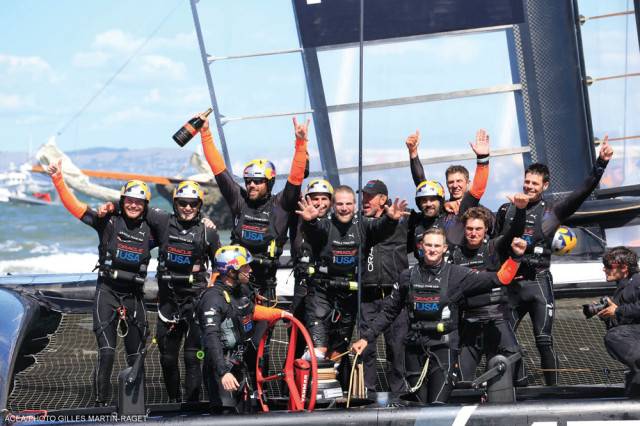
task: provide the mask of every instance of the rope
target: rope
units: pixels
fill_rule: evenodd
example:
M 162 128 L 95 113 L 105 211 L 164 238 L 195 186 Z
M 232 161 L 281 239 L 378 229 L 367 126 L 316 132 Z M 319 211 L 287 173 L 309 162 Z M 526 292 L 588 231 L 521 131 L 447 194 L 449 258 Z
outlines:
M 591 80 L 593 82 L 609 80 L 622 78 L 631 77 L 635 77 L 640 76 L 640 73 L 636 72 L 637 73 L 629 73 L 616 75 L 601 77 L 592 77 Z
M 425 378 L 426 378 L 427 373 L 430 359 L 430 356 L 428 356 L 420 376 L 415 386 L 414 386 L 409 389 L 409 393 L 414 393 L 418 391 L 421 388 Z
M 640 135 L 633 135 L 635 136 L 630 136 L 614 138 L 609 138 L 608 141 L 611 142 L 627 140 L 636 139 L 640 139 Z M 600 145 L 603 141 L 604 140 L 596 139 L 594 142 L 595 145 Z
M 351 350 L 348 350 L 340 354 L 333 356 L 335 357 L 330 358 L 330 361 L 336 361 L 340 359 L 344 356 L 351 352 Z

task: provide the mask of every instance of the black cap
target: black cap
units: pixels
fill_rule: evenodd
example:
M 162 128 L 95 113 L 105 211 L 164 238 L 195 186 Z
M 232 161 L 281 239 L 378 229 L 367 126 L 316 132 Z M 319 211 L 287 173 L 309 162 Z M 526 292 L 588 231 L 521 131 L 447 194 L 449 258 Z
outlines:
M 372 195 L 382 194 L 388 196 L 388 190 L 386 185 L 382 181 L 378 180 L 369 180 L 362 189 L 362 192 Z

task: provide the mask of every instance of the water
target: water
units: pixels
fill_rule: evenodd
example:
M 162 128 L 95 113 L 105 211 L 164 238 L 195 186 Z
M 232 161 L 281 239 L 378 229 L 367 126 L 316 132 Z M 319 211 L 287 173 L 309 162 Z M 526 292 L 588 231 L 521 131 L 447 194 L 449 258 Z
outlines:
M 90 272 L 94 267 L 98 258 L 97 253 L 98 238 L 96 231 L 72 216 L 61 205 L 43 206 L 20 205 L 9 203 L 0 203 L 0 274 L 61 273 L 77 273 Z M 229 231 L 221 230 L 220 233 L 223 245 L 229 241 Z M 161 206 L 168 209 L 168 204 Z

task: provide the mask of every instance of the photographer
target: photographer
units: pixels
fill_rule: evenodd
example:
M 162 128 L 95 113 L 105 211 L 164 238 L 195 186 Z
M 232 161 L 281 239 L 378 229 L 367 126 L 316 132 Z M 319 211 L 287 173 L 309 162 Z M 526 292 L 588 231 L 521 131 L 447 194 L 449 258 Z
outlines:
M 628 395 L 634 397 L 640 397 L 640 276 L 638 268 L 638 256 L 628 248 L 620 246 L 611 249 L 603 256 L 603 263 L 607 281 L 616 281 L 617 287 L 612 297 L 606 300 L 607 304 L 597 315 L 606 322 L 608 330 L 604 338 L 605 346 L 612 357 L 628 366 L 631 371 L 627 374 L 625 386 Z

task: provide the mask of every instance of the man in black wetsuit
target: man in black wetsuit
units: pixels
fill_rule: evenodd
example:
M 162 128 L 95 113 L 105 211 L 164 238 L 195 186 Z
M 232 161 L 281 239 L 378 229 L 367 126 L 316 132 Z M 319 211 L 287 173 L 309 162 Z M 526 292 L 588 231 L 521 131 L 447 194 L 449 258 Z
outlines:
M 124 338 L 128 366 L 142 362 L 148 331 L 148 327 L 143 299 L 143 289 L 152 246 L 165 239 L 166 213 L 148 206 L 151 194 L 146 184 L 137 180 L 127 182 L 122 188 L 118 210 L 100 217 L 98 213 L 77 199 L 69 190 L 64 182 L 60 162 L 49 166 L 48 171 L 64 206 L 71 214 L 96 230 L 99 237 L 98 251 L 99 255 L 98 266 L 99 270 L 93 314 L 93 328 L 98 344 L 98 357 L 94 380 L 95 404 L 99 406 L 109 405 L 109 396 L 111 388 L 111 378 L 118 335 Z M 139 369 L 140 378 L 143 374 L 143 368 Z
M 618 361 L 624 364 L 630 369 L 625 378 L 625 388 L 627 395 L 636 398 L 640 398 L 640 276 L 638 268 L 638 257 L 635 252 L 625 247 L 620 246 L 608 250 L 603 257 L 604 269 L 607 281 L 615 281 L 617 285 L 615 292 L 608 300 L 607 306 L 599 312 L 598 316 L 606 322 L 607 332 L 604 338 L 604 343 L 610 355 Z
M 277 284 L 276 279 L 277 261 L 282 252 L 282 248 L 286 241 L 289 219 L 295 210 L 300 196 L 300 190 L 306 169 L 307 157 L 307 135 L 309 120 L 304 124 L 299 124 L 293 118 L 296 137 L 295 152 L 289 176 L 282 192 L 272 195 L 271 191 L 275 182 L 276 172 L 272 162 L 264 159 L 254 160 L 247 164 L 243 173 L 245 184 L 244 188 L 235 182 L 213 142 L 207 119 L 200 131 L 205 156 L 213 172 L 220 191 L 231 209 L 234 219 L 234 227 L 231 234 L 231 241 L 235 244 L 240 244 L 251 251 L 254 259 L 252 284 L 259 294 L 259 303 L 276 304 L 275 288 Z
M 390 295 L 384 299 L 382 312 L 362 331 L 360 340 L 353 344 L 352 350 L 359 355 L 370 344 L 375 342 L 377 336 L 389 326 L 404 306 L 409 314 L 410 329 L 406 339 L 405 354 L 407 378 L 411 393 L 415 393 L 419 401 L 426 403 L 446 403 L 453 388 L 452 370 L 456 359 L 458 306 L 464 297 L 479 293 L 503 285 L 508 285 L 515 275 L 518 266 L 517 259 L 523 254 L 526 243 L 518 238 L 514 239 L 511 246 L 515 259 L 510 258 L 504 263 L 498 272 L 480 272 L 446 262 L 443 257 L 447 247 L 444 232 L 441 228 L 430 228 L 424 232 L 422 243 L 423 261 L 403 272 Z
M 469 187 L 469 171 L 462 165 L 452 165 L 445 171 L 446 183 L 450 196 L 449 200 L 445 203 L 443 194 L 441 198 L 438 213 L 440 217 L 435 221 L 436 226 L 444 226 L 448 241 L 457 244 L 461 243 L 461 234 L 458 217 L 469 207 L 478 206 L 486 188 L 489 171 L 489 161 L 490 149 L 489 136 L 485 130 L 481 129 L 476 132 L 475 142 L 469 144 L 476 155 L 477 161 L 473 184 Z M 420 142 L 420 133 L 418 130 L 406 139 L 406 145 L 409 152 L 412 178 L 417 188 L 426 180 L 424 169 L 418 154 L 418 149 Z M 425 210 L 421 204 L 424 200 L 420 202 L 416 201 L 422 213 L 431 218 L 431 212 Z
M 487 360 L 498 354 L 509 356 L 520 351 L 516 337 L 508 322 L 510 312 L 505 288 L 491 288 L 493 289 L 464 298 L 461 304 L 460 345 L 459 365 L 462 381 L 472 381 L 475 377 L 476 368 L 484 354 Z M 505 234 L 489 239 L 488 232 L 493 223 L 491 212 L 483 207 L 473 207 L 466 211 L 462 217 L 465 228 L 465 236 L 463 245 L 455 245 L 449 252 L 449 261 L 454 264 L 467 267 L 477 271 L 497 271 L 504 260 L 508 257 L 509 245 L 513 238 L 523 234 L 528 197 L 523 194 L 514 194 L 513 199 L 517 209 L 513 224 Z
M 261 336 L 255 333 L 255 321 L 267 322 L 282 317 L 292 317 L 288 312 L 254 304 L 253 290 L 248 286 L 250 280 L 252 256 L 245 248 L 235 245 L 219 247 L 215 255 L 217 272 L 213 285 L 204 291 L 197 306 L 196 315 L 201 331 L 205 357 L 203 373 L 210 401 L 210 410 L 214 413 L 232 412 L 243 413 L 254 411 L 252 400 L 253 389 L 249 373 L 254 366 L 245 361 L 246 351 L 255 350 Z
M 178 359 L 181 343 L 184 336 L 183 352 L 185 369 L 184 397 L 185 401 L 198 401 L 200 397 L 200 387 L 202 379 L 200 363 L 197 358 L 197 352 L 201 346 L 199 329 L 195 321 L 195 306 L 202 291 L 206 288 L 209 276 L 208 267 L 209 263 L 214 261 L 215 252 L 220 246 L 219 235 L 214 227 L 206 227 L 202 220 L 201 209 L 203 201 L 203 192 L 198 183 L 191 181 L 182 181 L 176 187 L 173 194 L 173 213 L 169 219 L 167 231 L 167 240 L 160 249 L 157 276 L 159 292 L 157 331 L 156 335 L 165 385 L 171 403 L 183 401 L 180 389 L 180 374 Z
M 529 198 L 526 214 L 525 227 L 522 238 L 527 241 L 527 249 L 518 273 L 518 277 L 508 289 L 509 299 L 512 310 L 509 323 L 515 331 L 524 315 L 530 314 L 536 345 L 540 354 L 546 385 L 557 385 L 559 364 L 553 348 L 552 328 L 555 310 L 552 279 L 549 269 L 551 254 L 550 246 L 553 235 L 560 224 L 576 211 L 598 184 L 608 162 L 614 153 L 605 136 L 592 173 L 581 186 L 558 202 L 553 203 L 543 198 L 543 193 L 549 186 L 549 170 L 544 164 L 534 163 L 525 169 L 523 191 Z M 496 215 L 496 233 L 505 233 L 505 227 L 511 226 L 516 210 L 512 204 L 508 203 L 501 206 Z M 526 376 L 521 368 L 518 373 L 517 382 L 522 384 L 526 383 Z
M 358 309 L 357 302 L 357 283 L 358 247 L 361 243 L 364 247 L 373 245 L 392 234 L 399 218 L 405 215 L 406 202 L 397 200 L 390 206 L 385 206 L 385 215 L 378 218 L 360 218 L 355 216 L 355 194 L 349 186 L 340 186 L 335 189 L 333 199 L 333 214 L 329 217 L 320 218 L 320 210 L 305 199 L 299 202 L 300 209 L 296 211 L 304 221 L 302 228 L 312 248 L 315 272 L 311 278 L 306 306 L 307 311 L 306 320 L 318 357 L 322 359 L 326 356 L 330 358 L 345 351 L 351 339 Z
M 406 251 L 407 229 L 407 221 L 404 216 L 399 221 L 393 234 L 374 245 L 366 247 L 364 253 L 366 257 L 366 263 L 362 272 L 362 286 L 361 319 L 364 324 L 370 321 L 381 311 L 383 297 L 391 292 L 393 284 L 397 281 L 401 272 L 408 268 L 408 260 Z M 389 366 L 388 375 L 389 390 L 393 392 L 401 392 L 405 391 L 404 368 L 404 349 L 403 344 L 408 328 L 408 320 L 404 308 L 384 334 L 386 346 L 386 358 Z M 389 203 L 388 190 L 384 182 L 377 180 L 371 180 L 362 188 L 363 198 L 363 213 L 365 217 L 378 218 L 384 214 L 384 207 Z M 377 357 L 376 345 L 371 345 L 363 352 L 364 376 L 365 386 L 370 390 L 376 390 L 376 361 Z

